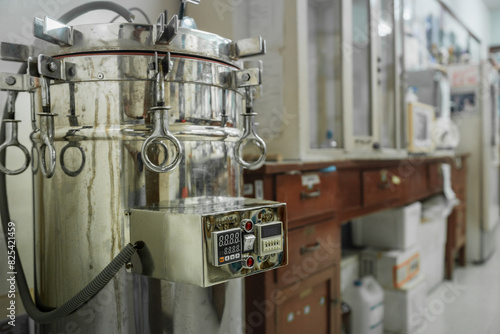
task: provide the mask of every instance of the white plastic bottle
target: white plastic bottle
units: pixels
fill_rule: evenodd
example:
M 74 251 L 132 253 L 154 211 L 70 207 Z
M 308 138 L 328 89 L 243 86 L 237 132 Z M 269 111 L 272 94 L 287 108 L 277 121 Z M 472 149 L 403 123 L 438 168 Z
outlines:
M 383 290 L 376 280 L 376 279 L 371 276 L 367 276 L 359 280 L 355 280 L 352 286 L 347 288 L 343 298 L 351 307 L 351 322 L 350 324 L 351 334 L 383 334 L 384 304 L 384 294 Z
M 410 86 L 412 87 L 408 87 L 405 98 L 406 102 L 407 103 L 414 102 L 418 102 L 418 97 L 416 93 L 417 91 L 417 87 L 416 87 Z

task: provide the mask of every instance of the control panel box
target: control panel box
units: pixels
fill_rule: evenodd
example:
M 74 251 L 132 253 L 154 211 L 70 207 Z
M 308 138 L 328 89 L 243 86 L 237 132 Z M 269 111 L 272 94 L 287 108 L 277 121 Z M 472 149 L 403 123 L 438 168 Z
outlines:
M 286 204 L 263 200 L 236 198 L 228 198 L 217 202 L 194 201 L 173 207 L 152 209 L 133 209 L 130 213 L 130 239 L 131 243 L 142 242 L 145 246 L 137 252 L 132 259 L 132 272 L 170 281 L 187 283 L 205 287 L 221 283 L 234 278 L 239 278 L 287 265 L 287 231 Z

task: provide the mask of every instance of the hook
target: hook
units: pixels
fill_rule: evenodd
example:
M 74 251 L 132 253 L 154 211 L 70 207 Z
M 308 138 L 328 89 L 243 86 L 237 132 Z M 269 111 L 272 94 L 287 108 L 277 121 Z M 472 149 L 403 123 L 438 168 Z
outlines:
M 182 150 L 180 143 L 176 137 L 171 134 L 168 128 L 169 107 L 154 107 L 148 112 L 153 114 L 153 132 L 144 142 L 141 148 L 141 156 L 144 163 L 150 170 L 160 173 L 168 172 L 176 168 L 180 161 Z M 156 164 L 149 159 L 147 152 L 153 144 L 162 146 L 165 151 L 165 158 L 162 163 Z M 170 164 L 166 165 L 168 158 L 168 150 L 164 142 L 165 140 L 170 141 L 174 146 L 176 151 L 173 160 Z
M 30 163 L 30 154 L 26 147 L 19 143 L 18 138 L 18 126 L 19 120 L 6 119 L 4 120 L 5 128 L 5 136 L 6 138 L 4 142 L 0 147 L 0 152 L 7 149 L 10 145 L 19 148 L 23 152 L 25 156 L 25 160 L 23 165 L 19 168 L 15 170 L 11 170 L 7 168 L 7 167 L 0 163 L 0 171 L 7 175 L 17 175 L 25 171 L 28 167 Z
M 244 125 L 244 132 L 241 138 L 237 142 L 235 148 L 235 156 L 238 163 L 245 168 L 250 170 L 254 170 L 260 168 L 264 163 L 266 159 L 266 154 L 267 150 L 266 145 L 264 141 L 256 132 L 254 119 L 257 114 L 255 113 L 242 113 Z M 243 148 L 249 144 L 253 144 L 259 149 L 260 153 L 259 158 L 254 162 L 246 162 L 242 157 L 242 153 Z
M 40 162 L 42 174 L 47 178 L 51 178 L 54 174 L 56 165 L 56 153 L 54 143 L 54 117 L 58 115 L 55 113 L 39 113 L 40 119 L 40 135 L 42 143 L 40 149 Z M 47 147 L 49 151 L 49 164 L 48 166 L 45 155 Z

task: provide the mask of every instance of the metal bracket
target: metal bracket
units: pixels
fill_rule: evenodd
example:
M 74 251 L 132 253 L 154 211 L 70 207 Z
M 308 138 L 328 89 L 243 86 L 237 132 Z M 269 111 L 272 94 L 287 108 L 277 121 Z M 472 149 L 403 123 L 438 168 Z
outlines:
M 231 53 L 230 55 L 232 59 L 237 60 L 241 58 L 249 57 L 259 55 L 264 55 L 266 52 L 266 44 L 264 39 L 260 35 L 259 37 L 249 38 L 244 39 L 237 41 L 231 43 L 230 48 Z
M 156 43 L 164 43 L 168 44 L 177 36 L 179 25 L 178 16 L 175 14 L 165 26 L 166 17 L 165 19 L 165 13 L 161 13 L 157 20 L 156 27 Z
M 1 42 L 0 47 L 0 57 L 2 60 L 9 61 L 23 62 L 27 61 L 32 53 L 32 47 L 26 45 L 20 44 Z
M 262 81 L 261 76 L 261 72 L 259 68 L 252 68 L 246 69 L 231 72 L 232 78 L 232 84 L 233 88 L 240 88 L 247 87 L 256 86 L 260 85 Z
M 73 40 L 74 30 L 72 26 L 65 25 L 65 24 L 59 21 L 46 16 L 44 19 L 39 18 L 35 16 L 34 22 L 34 26 L 33 30 L 34 36 L 38 38 L 46 41 L 51 43 L 63 46 L 69 46 L 73 45 Z
M 28 91 L 32 88 L 31 83 L 29 76 L 22 74 L 0 73 L 0 90 L 13 91 Z
M 37 66 L 38 74 L 45 77 L 53 79 L 66 80 L 68 75 L 75 72 L 75 64 L 67 62 L 41 54 L 38 57 L 38 64 Z

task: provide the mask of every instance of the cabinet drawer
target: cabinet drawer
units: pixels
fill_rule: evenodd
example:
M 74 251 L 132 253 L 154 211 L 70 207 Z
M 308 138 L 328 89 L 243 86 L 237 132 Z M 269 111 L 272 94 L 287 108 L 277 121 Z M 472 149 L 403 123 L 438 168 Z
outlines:
M 368 206 L 377 204 L 381 204 L 385 202 L 390 202 L 397 199 L 403 195 L 403 188 L 402 184 L 403 180 L 398 174 L 396 168 L 390 168 L 388 169 L 366 170 L 362 172 L 363 186 L 363 202 L 364 206 Z
M 407 181 L 404 185 L 405 197 L 407 199 L 419 199 L 425 197 L 429 192 L 427 181 L 428 177 L 428 168 L 424 165 L 419 166 L 412 166 L 407 170 L 403 169 L 402 179 Z
M 319 172 L 317 173 L 310 173 L 299 175 L 278 175 L 276 179 L 276 200 L 287 203 L 287 207 L 289 224 L 289 228 L 297 227 L 303 223 L 300 220 L 317 216 L 324 216 L 330 213 L 332 218 L 336 207 L 337 179 L 337 172 L 324 173 Z
M 338 279 L 337 277 L 336 266 L 312 276 L 308 279 L 299 285 L 293 285 L 285 289 L 281 290 L 282 303 L 277 306 L 276 325 L 276 333 L 280 334 L 327 333 L 335 333 L 340 326 L 338 318 L 339 313 L 337 304 L 335 302 L 339 298 L 335 283 Z
M 297 281 L 302 280 L 306 277 L 326 267 L 338 262 L 340 257 L 340 225 L 331 219 L 326 221 L 306 226 L 290 231 L 288 235 L 288 266 L 281 268 L 277 270 L 277 284 L 281 286 L 285 286 Z

